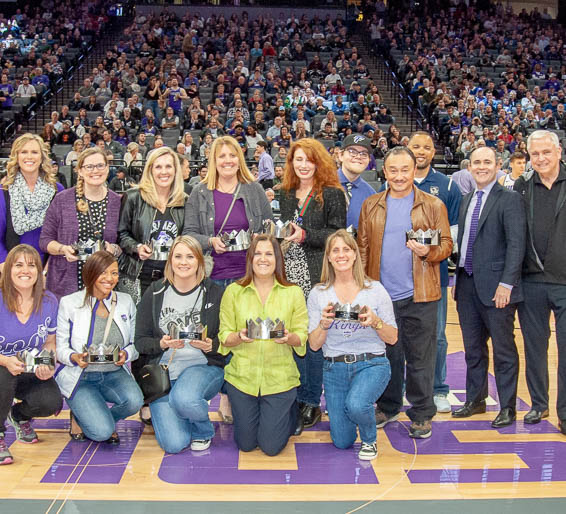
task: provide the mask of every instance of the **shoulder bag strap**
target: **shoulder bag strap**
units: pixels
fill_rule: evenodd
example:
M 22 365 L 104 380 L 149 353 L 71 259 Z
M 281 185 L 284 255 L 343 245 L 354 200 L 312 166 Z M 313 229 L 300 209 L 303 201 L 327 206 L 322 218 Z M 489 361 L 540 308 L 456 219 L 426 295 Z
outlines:
M 241 183 L 238 183 L 238 185 L 233 195 L 232 201 L 226 215 L 224 220 L 218 232 L 217 237 L 221 234 L 227 222 L 232 211 L 240 189 Z

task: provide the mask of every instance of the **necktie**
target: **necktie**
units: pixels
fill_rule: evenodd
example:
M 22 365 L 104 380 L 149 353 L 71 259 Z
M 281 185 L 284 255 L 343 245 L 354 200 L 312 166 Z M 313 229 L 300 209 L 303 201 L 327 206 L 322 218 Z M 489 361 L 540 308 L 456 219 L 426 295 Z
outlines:
M 348 197 L 351 199 L 352 197 L 352 190 L 353 184 L 350 182 L 346 182 L 346 184 L 345 184 Z
M 473 211 L 470 223 L 469 235 L 466 253 L 466 256 L 464 264 L 464 268 L 468 275 L 472 275 L 473 269 L 473 246 L 476 236 L 477 232 L 480 213 L 482 202 L 483 191 L 477 191 L 477 199 L 476 204 Z

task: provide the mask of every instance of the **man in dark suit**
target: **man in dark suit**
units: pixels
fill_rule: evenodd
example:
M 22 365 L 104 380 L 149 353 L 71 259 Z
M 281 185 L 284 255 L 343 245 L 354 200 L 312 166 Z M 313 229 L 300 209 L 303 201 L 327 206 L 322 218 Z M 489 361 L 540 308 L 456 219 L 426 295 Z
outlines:
M 487 411 L 485 400 L 488 395 L 488 374 L 489 358 L 487 340 L 491 337 L 493 350 L 495 377 L 501 410 L 492 423 L 493 428 L 508 426 L 516 420 L 516 403 L 519 362 L 514 336 L 514 320 L 517 302 L 523 301 L 521 285 L 521 268 L 525 250 L 526 232 L 526 222 L 520 196 L 497 183 L 497 161 L 495 152 L 492 148 L 480 147 L 470 154 L 470 169 L 477 188 L 463 197 L 459 217 L 458 242 L 460 254 L 455 291 L 455 297 L 463 338 L 467 368 L 466 385 L 466 401 L 463 407 L 452 412 L 454 418 L 464 418 Z

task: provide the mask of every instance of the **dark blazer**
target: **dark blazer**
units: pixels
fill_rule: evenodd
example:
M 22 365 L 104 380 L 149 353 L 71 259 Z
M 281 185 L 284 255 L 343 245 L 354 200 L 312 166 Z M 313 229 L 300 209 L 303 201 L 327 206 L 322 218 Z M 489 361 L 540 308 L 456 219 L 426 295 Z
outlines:
M 492 299 L 500 282 L 513 286 L 510 303 L 522 302 L 523 296 L 521 285 L 521 268 L 525 251 L 526 237 L 526 222 L 520 196 L 514 192 L 508 190 L 496 182 L 488 196 L 480 216 L 476 237 L 473 248 L 473 273 L 474 283 L 480 300 L 484 306 L 494 306 Z M 461 203 L 458 230 L 458 248 L 461 248 L 467 212 L 475 190 L 464 196 Z M 458 283 L 456 282 L 455 297 L 458 301 Z
M 341 228 L 346 228 L 346 199 L 344 190 L 332 187 L 325 187 L 323 191 L 324 205 L 320 205 L 317 201 L 313 200 L 304 214 L 302 226 L 307 233 L 303 245 L 306 255 L 307 263 L 312 286 L 320 281 L 326 238 Z M 298 200 L 295 196 L 296 192 L 293 188 L 287 192 L 283 191 L 280 198 L 280 220 L 285 222 L 293 219 L 295 212 L 298 208 Z

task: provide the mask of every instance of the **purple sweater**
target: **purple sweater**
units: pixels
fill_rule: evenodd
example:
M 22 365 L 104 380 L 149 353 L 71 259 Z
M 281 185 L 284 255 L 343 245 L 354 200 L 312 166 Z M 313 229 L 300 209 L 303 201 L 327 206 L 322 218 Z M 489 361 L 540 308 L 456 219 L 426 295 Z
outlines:
M 6 221 L 6 205 L 4 191 L 0 186 L 0 263 L 3 263 L 6 259 L 8 252 L 5 239 L 7 225 Z M 43 259 L 43 252 L 40 247 L 39 243 L 39 239 L 41 231 L 41 227 L 36 228 L 36 229 L 26 232 L 20 236 L 20 244 L 27 244 L 37 249 L 40 255 L 41 259 Z M 59 192 L 64 189 L 61 184 L 57 183 L 57 188 Z
M 46 253 L 48 244 L 53 240 L 65 245 L 72 244 L 78 240 L 79 230 L 75 196 L 76 188 L 72 187 L 56 195 L 47 211 L 39 240 L 39 244 L 42 250 Z M 47 289 L 56 295 L 58 299 L 66 295 L 76 292 L 78 288 L 78 282 L 77 278 L 78 266 L 76 262 L 68 263 L 63 255 L 50 256 L 47 277 Z M 108 195 L 107 216 L 103 239 L 108 242 L 117 243 L 117 232 L 121 200 L 119 195 L 109 190 Z

